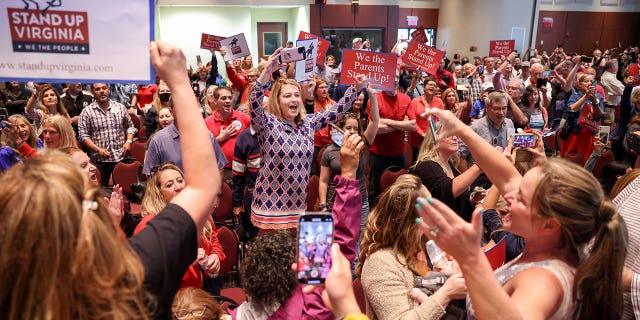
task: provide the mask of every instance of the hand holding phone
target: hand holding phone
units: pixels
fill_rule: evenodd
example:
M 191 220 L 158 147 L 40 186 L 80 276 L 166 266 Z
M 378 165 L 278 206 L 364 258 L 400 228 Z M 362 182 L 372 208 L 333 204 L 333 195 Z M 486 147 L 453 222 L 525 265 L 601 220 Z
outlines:
M 537 136 L 532 133 L 518 133 L 520 134 L 515 134 L 513 138 L 513 147 L 527 148 L 534 148 L 536 143 L 536 137 Z
M 606 145 L 609 141 L 610 131 L 610 127 L 608 126 L 599 126 L 599 130 L 598 134 L 600 142 Z
M 308 284 L 323 284 L 328 273 L 331 267 L 330 250 L 333 239 L 333 218 L 331 214 L 312 212 L 300 216 L 299 221 L 297 244 L 297 279 L 299 283 Z
M 300 47 L 288 48 L 282 49 L 280 53 L 279 60 L 280 63 L 286 63 L 298 61 L 306 59 L 306 54 L 305 47 L 301 46 Z

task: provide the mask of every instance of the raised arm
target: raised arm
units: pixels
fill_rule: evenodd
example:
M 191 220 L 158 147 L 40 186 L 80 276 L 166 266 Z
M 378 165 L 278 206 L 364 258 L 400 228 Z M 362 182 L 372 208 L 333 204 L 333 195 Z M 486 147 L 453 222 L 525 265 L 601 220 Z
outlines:
M 368 85 L 367 91 L 370 101 L 369 112 L 370 122 L 365 131 L 364 132 L 364 137 L 368 145 L 372 144 L 377 134 L 379 124 L 380 120 L 378 104 L 377 99 L 377 94 Z
M 181 207 L 189 214 L 196 224 L 196 229 L 200 232 L 214 208 L 214 203 L 221 186 L 221 180 L 218 169 L 210 164 L 216 162 L 214 151 L 208 134 L 208 130 L 203 121 L 194 96 L 185 69 L 186 59 L 181 49 L 172 47 L 162 42 L 152 42 L 150 48 L 150 54 L 153 65 L 161 79 L 165 80 L 171 89 L 174 100 L 174 108 L 176 115 L 176 122 L 181 138 L 181 152 L 186 184 L 184 189 L 172 199 L 171 203 L 175 204 Z
M 482 170 L 498 188 L 502 195 L 517 189 L 522 177 L 513 165 L 497 150 L 477 134 L 473 130 L 473 129 L 462 122 L 450 111 L 432 108 L 427 111 L 430 114 L 436 115 L 439 119 L 443 126 L 439 139 L 443 139 L 450 136 L 458 136 L 466 145 L 476 162 Z
M 577 72 L 579 68 L 581 56 L 577 55 L 573 58 L 574 65 L 572 69 L 570 71 L 568 75 L 563 88 L 565 92 L 569 92 L 573 88 L 573 84 L 575 80 Z
M 262 73 L 258 78 L 254 87 L 250 94 L 250 104 L 249 102 L 251 119 L 251 125 L 254 130 L 258 132 L 262 131 L 263 127 L 267 122 L 267 115 L 265 112 L 263 104 L 263 99 L 266 91 L 270 85 L 270 77 L 273 72 L 279 68 L 278 58 L 282 48 L 278 48 L 268 59 L 264 66 Z
M 317 131 L 325 127 L 330 123 L 334 122 L 342 118 L 346 112 L 350 109 L 357 96 L 357 92 L 369 83 L 365 75 L 360 75 L 356 77 L 355 86 L 349 87 L 340 101 L 336 103 L 328 109 L 324 111 L 316 113 L 313 116 L 312 121 L 315 125 L 314 129 Z

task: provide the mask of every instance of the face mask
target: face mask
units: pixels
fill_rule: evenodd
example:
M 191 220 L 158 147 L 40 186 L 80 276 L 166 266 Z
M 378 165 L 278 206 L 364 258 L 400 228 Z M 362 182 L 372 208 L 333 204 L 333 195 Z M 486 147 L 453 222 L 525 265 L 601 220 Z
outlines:
M 331 131 L 331 137 L 333 142 L 340 147 L 341 147 L 343 138 L 343 133 L 340 132 L 332 128 Z
M 171 96 L 171 93 L 169 92 L 165 92 L 163 93 L 159 93 L 159 98 L 161 102 L 165 102 L 165 103 L 169 101 Z

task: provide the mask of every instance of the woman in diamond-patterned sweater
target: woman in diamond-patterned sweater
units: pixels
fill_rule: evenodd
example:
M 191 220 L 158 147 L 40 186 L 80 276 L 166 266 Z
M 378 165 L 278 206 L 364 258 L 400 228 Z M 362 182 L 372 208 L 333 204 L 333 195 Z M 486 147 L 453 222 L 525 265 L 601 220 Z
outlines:
M 314 132 L 319 130 L 340 119 L 350 108 L 356 97 L 356 87 L 349 88 L 342 99 L 328 110 L 310 115 L 305 115 L 301 86 L 293 79 L 279 79 L 273 84 L 267 109 L 262 104 L 264 95 L 271 84 L 269 76 L 280 68 L 278 61 L 280 49 L 271 55 L 251 94 L 250 110 L 252 127 L 258 134 L 263 161 L 256 183 L 251 210 L 252 223 L 260 229 L 288 229 L 297 227 L 298 216 L 306 210 L 306 194 L 314 142 Z M 359 76 L 356 82 L 358 89 L 367 86 L 366 76 Z M 312 93 L 316 84 L 312 81 L 303 84 L 305 90 Z

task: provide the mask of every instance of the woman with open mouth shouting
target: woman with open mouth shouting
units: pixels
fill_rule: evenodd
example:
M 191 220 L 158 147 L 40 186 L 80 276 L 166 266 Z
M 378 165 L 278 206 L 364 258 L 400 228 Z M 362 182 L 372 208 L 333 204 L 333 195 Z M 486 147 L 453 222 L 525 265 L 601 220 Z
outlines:
M 251 210 L 252 222 L 263 232 L 267 229 L 288 229 L 297 227 L 298 215 L 306 211 L 306 194 L 313 151 L 315 132 L 341 119 L 351 107 L 359 90 L 366 87 L 368 82 L 366 76 L 357 76 L 355 85 L 348 89 L 341 100 L 326 110 L 306 116 L 304 109 L 303 95 L 312 99 L 315 86 L 315 81 L 307 81 L 300 85 L 295 79 L 280 79 L 271 84 L 270 75 L 280 68 L 279 57 L 281 49 L 277 49 L 269 58 L 251 94 L 250 102 L 251 126 L 258 134 L 263 161 L 257 180 Z M 271 88 L 271 94 L 266 111 L 262 104 L 265 92 Z

